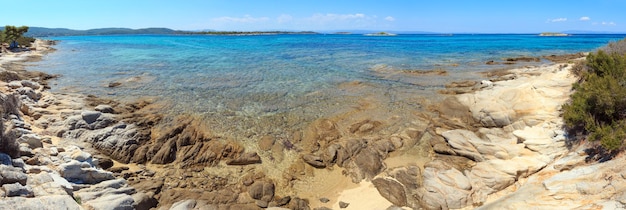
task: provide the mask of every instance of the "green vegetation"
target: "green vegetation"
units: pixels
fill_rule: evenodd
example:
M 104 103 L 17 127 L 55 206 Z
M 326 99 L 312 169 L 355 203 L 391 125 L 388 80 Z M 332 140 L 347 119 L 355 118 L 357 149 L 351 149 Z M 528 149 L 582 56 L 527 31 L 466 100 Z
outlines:
M 385 32 L 379 32 L 377 33 L 373 33 L 365 34 L 363 35 L 370 36 L 396 36 L 396 34 Z
M 573 73 L 580 77 L 579 83 L 574 84 L 574 91 L 569 102 L 563 106 L 563 117 L 567 126 L 571 131 L 587 135 L 587 138 L 592 141 L 599 141 L 602 147 L 610 151 L 617 151 L 624 148 L 624 141 L 626 138 L 626 39 L 618 42 L 612 43 L 595 53 L 589 54 L 585 62 L 583 62 L 574 67 Z
M 103 35 L 109 35 L 132 34 L 177 34 L 182 32 L 170 29 L 164 28 L 146 28 L 140 29 L 118 28 L 104 28 L 85 30 L 75 30 L 63 28 L 52 28 L 34 27 L 30 27 L 28 32 L 24 35 L 28 36 L 37 37 L 62 36 L 80 36 Z
M 80 205 L 81 203 L 82 205 L 82 201 L 81 197 L 77 196 L 74 196 L 74 199 L 76 203 Z
M 264 35 L 287 34 L 317 34 L 316 32 L 308 31 L 293 32 L 289 31 L 205 31 L 201 32 L 187 31 L 174 30 L 166 28 L 146 28 L 140 29 L 118 28 L 104 28 L 84 30 L 75 30 L 63 28 L 53 28 L 31 27 L 25 35 L 35 37 L 62 36 L 82 36 L 105 35 L 141 34 L 143 35 L 154 34 L 164 35 L 175 34 L 205 35 Z
M 25 33 L 28 32 L 29 28 L 28 26 L 19 26 L 21 27 L 12 26 L 6 25 L 8 26 L 5 26 L 3 31 L 0 31 L 0 43 L 10 43 L 14 41 L 18 42 L 18 44 L 22 46 L 29 47 L 34 40 L 34 38 L 24 36 Z
M 544 32 L 540 34 L 538 35 L 540 36 L 569 36 L 569 34 L 554 32 Z

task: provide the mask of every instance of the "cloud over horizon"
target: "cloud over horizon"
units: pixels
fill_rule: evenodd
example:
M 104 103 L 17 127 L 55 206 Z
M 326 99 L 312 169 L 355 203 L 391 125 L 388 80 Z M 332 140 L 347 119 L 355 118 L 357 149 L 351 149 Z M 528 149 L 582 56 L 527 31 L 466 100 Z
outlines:
M 586 16 L 581 17 L 579 20 L 582 21 L 587 21 L 591 20 L 590 17 Z
M 335 21 L 341 21 L 354 20 L 363 19 L 370 18 L 364 14 L 360 13 L 350 14 L 336 14 L 330 13 L 324 14 L 318 13 L 308 18 L 309 20 L 322 22 Z
M 291 14 L 281 14 L 275 17 L 258 17 L 250 15 L 244 15 L 239 17 L 233 16 L 223 16 L 210 19 L 208 27 L 218 30 L 260 30 L 269 28 L 274 29 L 310 30 L 329 29 L 348 29 L 377 28 L 387 26 L 397 19 L 392 16 L 386 16 L 368 15 L 364 13 L 348 13 L 344 14 L 330 13 L 316 13 L 309 16 L 299 17 L 292 16 Z
M 253 17 L 249 15 L 245 15 L 242 17 L 233 17 L 225 16 L 211 19 L 213 20 L 211 21 L 227 23 L 228 22 L 247 23 L 252 23 L 269 21 L 271 19 L 267 17 Z
M 563 22 L 567 21 L 567 18 L 556 18 L 554 19 L 548 19 L 547 23 L 548 22 Z

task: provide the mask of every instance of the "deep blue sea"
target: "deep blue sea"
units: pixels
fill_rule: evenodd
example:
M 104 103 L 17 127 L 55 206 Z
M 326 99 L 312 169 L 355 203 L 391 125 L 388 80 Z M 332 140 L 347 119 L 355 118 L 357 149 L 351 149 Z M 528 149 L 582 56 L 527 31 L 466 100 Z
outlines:
M 63 75 L 52 83 L 52 92 L 72 92 L 124 99 L 135 99 L 141 97 L 152 97 L 169 103 L 170 111 L 177 114 L 189 112 L 227 118 L 242 116 L 247 119 L 287 112 L 298 112 L 308 120 L 337 112 L 364 97 L 377 97 L 381 100 L 397 101 L 414 100 L 413 95 L 439 89 L 449 81 L 480 78 L 477 72 L 494 69 L 511 67 L 503 65 L 489 66 L 484 63 L 490 60 L 500 61 L 506 57 L 539 56 L 592 51 L 612 41 L 623 39 L 625 35 L 575 35 L 564 37 L 542 37 L 534 35 L 405 35 L 391 36 L 319 35 L 272 35 L 238 36 L 184 35 L 141 35 L 54 37 L 59 43 L 55 46 L 58 50 L 48 55 L 30 69 Z M 402 74 L 402 70 L 427 70 L 442 69 L 448 72 L 448 76 L 421 76 Z M 535 63 L 523 63 L 519 65 L 545 65 L 547 61 Z M 111 89 L 108 85 L 118 81 L 120 86 Z

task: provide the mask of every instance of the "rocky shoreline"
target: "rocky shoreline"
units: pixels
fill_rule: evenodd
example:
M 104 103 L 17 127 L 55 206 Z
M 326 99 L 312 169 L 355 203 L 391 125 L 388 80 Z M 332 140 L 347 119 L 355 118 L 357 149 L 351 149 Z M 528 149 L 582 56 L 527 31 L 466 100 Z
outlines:
M 0 192 L 0 209 L 110 209 L 115 206 L 119 209 L 141 208 L 151 202 L 149 198 L 128 185 L 126 180 L 115 176 L 112 172 L 101 169 L 108 164 L 107 159 L 99 159 L 81 147 L 46 134 L 42 129 L 48 126 L 44 123 L 36 121 L 40 118 L 53 115 L 48 109 L 60 106 L 67 108 L 77 104 L 64 104 L 57 102 L 61 98 L 53 96 L 46 91 L 45 81 L 52 77 L 43 73 L 28 72 L 11 65 L 12 70 L 0 69 L 4 80 L 9 82 L 2 82 L 0 97 L 0 102 L 2 121 L 0 132 L 1 145 L 0 150 L 0 179 L 2 186 Z M 39 58 L 44 53 L 51 51 L 49 42 L 38 40 L 35 44 L 36 50 L 17 54 L 3 54 L 0 58 L 2 65 L 11 64 Z
M 556 64 L 510 70 L 496 79 L 470 85 L 467 90 L 451 96 L 425 113 L 412 113 L 410 124 L 399 120 L 399 116 L 372 117 L 369 113 L 375 105 L 363 104 L 351 112 L 316 120 L 305 129 L 291 134 L 287 140 L 266 135 L 252 146 L 213 134 L 202 121 L 191 116 L 172 117 L 161 114 L 161 106 L 146 100 L 126 104 L 90 96 L 47 92 L 45 83 L 51 76 L 41 73 L 31 73 L 7 64 L 38 57 L 50 50 L 49 44 L 38 39 L 35 51 L 0 57 L 2 80 L 0 84 L 0 105 L 2 112 L 2 146 L 0 150 L 0 209 L 32 209 L 44 206 L 71 209 L 323 209 L 383 209 L 387 208 L 442 209 L 475 208 L 498 209 L 582 207 L 625 207 L 626 197 L 622 156 L 601 164 L 585 163 L 584 145 L 568 149 L 559 114 L 560 107 L 568 98 L 575 78 L 570 72 L 571 64 Z

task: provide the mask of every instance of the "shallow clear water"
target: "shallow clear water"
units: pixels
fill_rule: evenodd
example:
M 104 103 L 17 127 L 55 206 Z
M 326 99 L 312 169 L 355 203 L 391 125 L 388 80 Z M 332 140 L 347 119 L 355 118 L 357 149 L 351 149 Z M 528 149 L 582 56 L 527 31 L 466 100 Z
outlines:
M 451 36 L 433 35 L 366 36 L 358 35 L 270 35 L 254 36 L 126 35 L 122 36 L 100 36 L 56 37 L 52 39 L 59 40 L 57 51 L 48 55 L 32 69 L 64 76 L 53 82 L 53 91 L 72 92 L 129 99 L 146 96 L 154 96 L 170 102 L 172 114 L 197 113 L 213 117 L 225 117 L 240 116 L 248 120 L 279 113 L 297 112 L 307 120 L 333 113 L 350 105 L 341 106 L 343 102 L 350 103 L 362 96 L 374 94 L 381 100 L 401 100 L 424 90 L 438 89 L 451 80 L 478 78 L 477 72 L 506 66 L 486 66 L 485 62 L 491 60 L 499 61 L 507 57 L 550 55 L 591 51 L 613 40 L 623 39 L 625 35 L 577 35 L 565 37 L 540 37 L 536 35 L 455 35 Z M 416 76 L 398 73 L 404 69 L 419 70 L 444 69 L 449 72 L 449 76 Z M 347 91 L 340 85 L 353 81 L 359 81 L 368 85 L 366 89 Z M 121 86 L 114 88 L 106 87 L 113 82 L 121 82 Z M 541 65 L 542 63 L 525 63 L 522 65 Z

